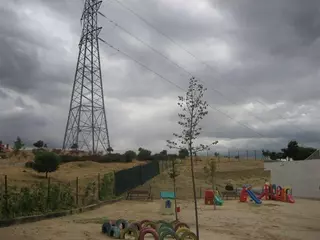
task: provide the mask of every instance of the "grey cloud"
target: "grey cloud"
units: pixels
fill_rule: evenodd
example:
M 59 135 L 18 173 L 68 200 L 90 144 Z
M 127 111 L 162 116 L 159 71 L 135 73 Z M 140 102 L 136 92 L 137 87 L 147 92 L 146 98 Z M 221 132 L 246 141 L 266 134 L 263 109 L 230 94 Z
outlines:
M 159 29 L 183 45 L 200 59 L 207 59 L 213 70 L 205 66 L 158 34 L 113 1 L 104 1 L 101 12 L 168 56 L 174 53 L 180 56 L 179 64 L 203 80 L 208 88 L 206 98 L 211 105 L 226 112 L 238 121 L 251 126 L 258 125 L 257 131 L 263 136 L 241 126 L 213 109 L 203 123 L 204 137 L 227 140 L 231 146 L 238 146 L 243 139 L 243 146 L 249 145 L 257 147 L 276 147 L 295 137 L 303 142 L 314 144 L 320 140 L 313 130 L 318 114 L 311 110 L 319 100 L 318 65 L 320 58 L 318 50 L 320 43 L 318 39 L 319 27 L 318 1 L 289 1 L 240 1 L 211 1 L 214 8 L 222 14 L 223 22 L 210 22 L 201 16 L 191 15 L 184 11 L 175 9 L 162 5 L 161 1 L 135 1 L 126 3 L 146 18 Z M 62 40 L 37 32 L 29 32 L 21 26 L 15 10 L 3 8 L 0 13 L 0 87 L 27 94 L 41 105 L 43 109 L 37 108 L 23 98 L 15 100 L 15 105 L 31 109 L 18 115 L 9 116 L 0 123 L 0 128 L 9 130 L 0 133 L 0 138 L 14 138 L 18 134 L 35 140 L 44 135 L 50 145 L 59 147 L 61 143 L 70 99 L 70 95 L 78 50 L 76 46 L 68 53 Z M 161 149 L 173 131 L 177 131 L 176 114 L 171 111 L 175 106 L 167 106 L 168 110 L 159 110 L 159 114 L 139 122 L 129 118 L 125 105 L 132 101 L 140 106 L 145 104 L 146 99 L 160 99 L 164 96 L 176 99 L 182 92 L 162 79 L 101 43 L 103 80 L 111 139 L 117 149 L 129 146 L 145 146 Z M 101 17 L 100 24 L 103 28 L 101 35 L 103 39 L 182 87 L 186 87 L 189 76 L 182 70 L 173 65 L 111 24 Z M 70 27 L 70 37 L 77 42 L 80 35 L 80 17 L 83 1 L 65 1 L 33 0 L 31 1 L 14 1 L 18 4 L 30 5 L 35 4 L 50 9 L 53 16 L 66 22 Z M 225 64 L 213 59 L 215 54 L 206 43 L 208 39 L 216 39 L 227 44 L 231 51 L 231 58 Z M 258 103 L 260 110 L 251 113 L 262 119 L 262 122 L 243 109 L 243 104 L 258 100 L 270 105 L 280 101 L 286 102 L 284 106 L 271 110 Z M 293 113 L 301 105 L 309 106 L 303 110 L 310 114 L 306 116 L 312 123 L 279 123 L 277 113 L 288 117 L 294 122 L 301 118 L 302 112 Z M 41 58 L 37 53 L 39 48 L 48 55 L 49 59 Z M 191 47 L 195 44 L 202 46 L 198 53 Z M 52 106 L 56 109 L 51 112 L 45 111 L 48 105 Z M 5 25 L 1 19 L 10 20 L 12 26 Z M 0 97 L 6 97 L 5 91 L 0 90 Z M 222 92 L 224 96 L 210 89 L 215 88 Z M 296 125 L 305 131 L 295 131 Z

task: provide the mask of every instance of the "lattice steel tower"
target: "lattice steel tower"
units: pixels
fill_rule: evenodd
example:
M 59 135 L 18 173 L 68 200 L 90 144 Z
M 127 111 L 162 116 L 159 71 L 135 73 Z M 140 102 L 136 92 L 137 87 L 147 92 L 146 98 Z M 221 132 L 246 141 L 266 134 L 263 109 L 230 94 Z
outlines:
M 96 0 L 85 0 L 83 13 L 81 18 L 82 28 L 82 32 L 79 44 L 79 52 L 70 104 L 70 108 L 67 121 L 63 144 L 63 149 L 76 148 L 91 151 L 95 153 L 99 150 L 109 151 L 110 143 L 107 125 L 102 82 L 101 71 L 99 48 L 99 34 L 102 28 L 98 26 L 98 14 L 102 1 Z

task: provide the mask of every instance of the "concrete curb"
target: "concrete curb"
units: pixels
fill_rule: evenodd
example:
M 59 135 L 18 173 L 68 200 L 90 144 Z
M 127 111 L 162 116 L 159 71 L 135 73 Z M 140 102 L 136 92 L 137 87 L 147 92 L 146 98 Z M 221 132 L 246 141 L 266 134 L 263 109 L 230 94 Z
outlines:
M 39 215 L 29 216 L 10 219 L 0 220 L 0 228 L 7 227 L 14 225 L 15 225 L 34 222 L 49 219 L 61 217 L 76 214 L 93 210 L 101 207 L 108 204 L 112 204 L 116 202 L 120 201 L 124 198 L 119 198 L 114 200 L 110 200 L 98 203 L 75 209 L 50 213 Z

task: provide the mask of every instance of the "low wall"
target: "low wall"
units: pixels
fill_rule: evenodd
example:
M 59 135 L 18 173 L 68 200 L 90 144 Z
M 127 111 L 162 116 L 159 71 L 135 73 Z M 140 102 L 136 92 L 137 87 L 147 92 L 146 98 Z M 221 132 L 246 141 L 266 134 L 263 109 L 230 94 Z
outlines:
M 0 228 L 20 224 L 29 223 L 43 220 L 48 219 L 66 216 L 68 215 L 77 214 L 84 212 L 93 210 L 98 208 L 104 205 L 111 204 L 112 204 L 121 200 L 122 200 L 122 197 L 117 199 L 113 200 L 106 201 L 80 208 L 57 212 L 44 214 L 42 215 L 28 216 L 11 219 L 0 220 Z
M 306 160 L 302 161 L 281 162 L 269 163 L 265 163 L 265 168 L 271 171 L 271 182 L 278 185 L 287 186 L 291 186 L 293 190 L 293 195 L 296 197 L 318 199 L 320 199 L 320 160 Z

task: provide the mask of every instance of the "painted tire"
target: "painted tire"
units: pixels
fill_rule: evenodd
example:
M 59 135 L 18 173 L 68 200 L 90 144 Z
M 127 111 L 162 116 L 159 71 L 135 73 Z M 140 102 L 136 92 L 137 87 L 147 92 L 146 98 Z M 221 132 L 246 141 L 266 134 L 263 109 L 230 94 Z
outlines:
M 170 223 L 172 226 L 174 228 L 176 224 L 177 224 L 181 221 L 177 220 L 173 220 L 175 221 L 171 221 Z
M 149 222 L 151 221 L 146 219 L 141 221 L 140 222 L 140 223 L 142 227 L 145 222 Z
M 181 235 L 180 240 L 190 239 L 195 240 L 197 240 L 197 238 L 196 234 L 190 231 L 186 231 L 188 232 L 185 232 Z
M 157 228 L 157 224 L 153 222 L 149 221 L 150 222 L 144 222 L 142 225 L 143 228 L 152 228 L 156 230 Z
M 107 222 L 103 224 L 102 227 L 102 233 L 107 234 L 108 234 L 108 233 L 110 230 L 112 226 L 110 222 Z
M 166 228 L 162 229 L 159 233 L 159 235 L 160 239 L 164 239 L 165 236 L 176 236 L 176 234 L 174 230 L 173 229 Z
M 132 228 L 128 227 L 130 228 L 122 229 L 120 235 L 120 239 L 126 239 L 126 235 L 129 234 L 129 235 L 134 237 L 134 240 L 139 240 L 139 231 L 136 229 Z
M 115 224 L 115 225 L 121 229 L 123 229 L 128 228 L 129 224 L 128 221 L 127 221 L 123 219 L 118 219 Z
M 157 231 L 159 232 L 162 228 L 166 228 L 173 229 L 172 225 L 169 223 L 160 223 L 159 225 L 158 223 Z
M 190 228 L 186 223 L 180 222 L 176 224 L 174 228 L 175 232 L 176 231 L 180 228 L 186 228 L 190 229 Z
M 179 228 L 176 232 L 176 233 L 179 237 L 180 239 L 181 237 L 185 232 L 189 232 L 191 230 L 187 228 Z
M 138 222 L 133 222 L 129 224 L 129 227 L 132 228 L 137 229 L 139 232 L 142 228 L 142 227 L 140 223 Z
M 108 236 L 115 238 L 118 238 L 119 240 L 120 236 L 120 231 L 119 227 L 116 226 L 112 226 L 109 231 L 108 234 Z
M 161 233 L 159 239 L 159 240 L 163 240 L 168 237 L 172 237 L 172 238 L 177 240 L 181 239 L 179 237 L 175 232 L 171 231 L 165 231 Z
M 159 224 L 170 224 L 168 222 L 163 220 L 160 220 L 155 223 Z
M 153 235 L 153 239 L 155 240 L 159 240 L 159 236 L 157 232 L 156 233 L 155 229 L 149 228 L 144 228 L 140 233 L 140 235 L 139 240 L 143 240 L 145 239 L 145 235 L 149 233 Z

